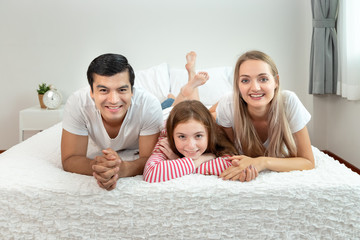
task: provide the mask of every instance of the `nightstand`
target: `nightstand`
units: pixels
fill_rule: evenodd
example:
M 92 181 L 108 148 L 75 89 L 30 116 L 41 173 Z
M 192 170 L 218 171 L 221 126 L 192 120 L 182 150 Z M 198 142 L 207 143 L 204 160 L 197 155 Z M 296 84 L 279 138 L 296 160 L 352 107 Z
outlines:
M 24 131 L 41 131 L 46 129 L 61 121 L 63 115 L 64 105 L 62 105 L 56 109 L 43 109 L 38 105 L 19 111 L 19 142 L 24 141 Z

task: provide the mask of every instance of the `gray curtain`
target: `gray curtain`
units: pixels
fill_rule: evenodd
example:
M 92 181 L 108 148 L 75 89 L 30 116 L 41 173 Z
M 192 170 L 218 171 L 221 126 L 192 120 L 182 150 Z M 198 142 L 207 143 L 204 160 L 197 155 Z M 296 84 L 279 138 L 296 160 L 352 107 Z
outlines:
M 310 65 L 310 71 L 309 94 L 336 94 L 337 79 L 338 71 L 338 57 L 337 36 L 335 27 L 338 10 L 338 0 L 311 0 L 313 23 L 312 42 L 311 46 Z

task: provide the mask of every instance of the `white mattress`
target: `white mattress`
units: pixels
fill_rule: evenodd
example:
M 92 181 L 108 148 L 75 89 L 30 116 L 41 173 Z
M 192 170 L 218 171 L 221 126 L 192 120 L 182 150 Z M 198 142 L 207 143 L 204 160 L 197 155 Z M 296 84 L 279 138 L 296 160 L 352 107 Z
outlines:
M 58 124 L 17 145 L 0 155 L 0 239 L 196 239 L 356 239 L 360 239 L 360 176 L 320 151 L 313 147 L 316 163 L 316 169 L 308 171 L 295 171 L 286 173 L 262 172 L 254 181 L 242 183 L 238 182 L 223 181 L 214 176 L 191 175 L 163 183 L 145 183 L 140 176 L 120 179 L 116 189 L 109 192 L 99 188 L 93 177 L 70 173 L 63 171 L 60 158 L 61 125 Z

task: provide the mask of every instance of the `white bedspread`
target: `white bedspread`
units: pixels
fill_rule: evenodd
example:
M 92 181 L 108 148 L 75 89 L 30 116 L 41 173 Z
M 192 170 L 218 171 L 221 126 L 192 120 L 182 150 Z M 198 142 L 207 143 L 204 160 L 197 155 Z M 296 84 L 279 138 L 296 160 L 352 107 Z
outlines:
M 17 145 L 0 155 L 0 239 L 196 239 L 360 239 L 360 176 L 315 148 L 316 169 L 308 171 L 295 171 L 287 173 L 263 172 L 254 181 L 242 183 L 238 182 L 223 181 L 214 176 L 192 175 L 166 182 L 149 184 L 143 181 L 141 176 L 119 179 L 117 189 L 109 192 L 99 188 L 93 177 L 64 172 L 61 165 L 60 152 L 61 124 L 58 124 Z

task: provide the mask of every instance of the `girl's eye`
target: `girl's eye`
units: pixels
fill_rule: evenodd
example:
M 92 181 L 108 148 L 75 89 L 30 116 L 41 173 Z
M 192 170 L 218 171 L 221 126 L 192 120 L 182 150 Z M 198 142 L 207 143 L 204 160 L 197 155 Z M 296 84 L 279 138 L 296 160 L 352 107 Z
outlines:
M 198 139 L 203 137 L 203 135 L 199 134 L 197 135 L 196 136 L 197 140 Z
M 180 139 L 184 139 L 186 137 L 182 135 L 179 135 L 178 138 Z
M 240 79 L 240 82 L 243 83 L 248 83 L 250 81 L 247 79 Z

